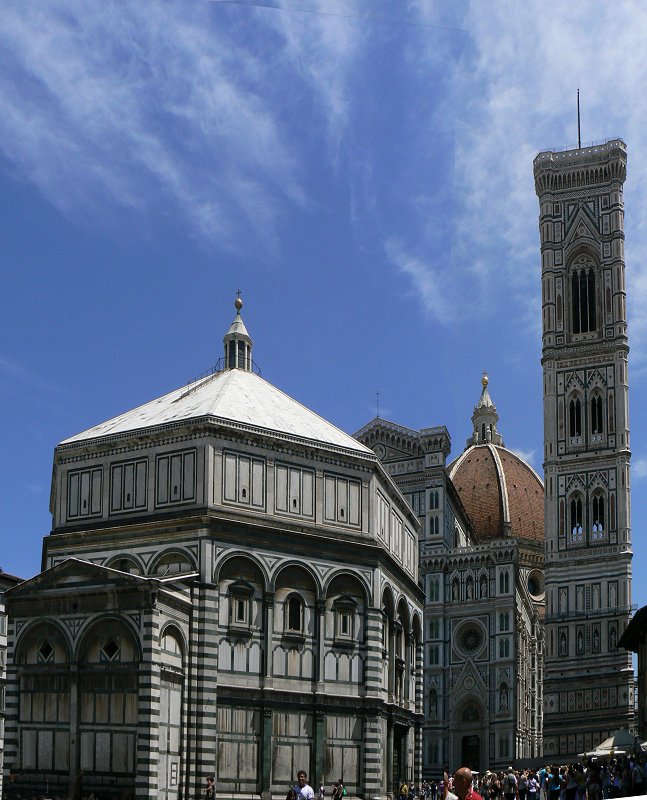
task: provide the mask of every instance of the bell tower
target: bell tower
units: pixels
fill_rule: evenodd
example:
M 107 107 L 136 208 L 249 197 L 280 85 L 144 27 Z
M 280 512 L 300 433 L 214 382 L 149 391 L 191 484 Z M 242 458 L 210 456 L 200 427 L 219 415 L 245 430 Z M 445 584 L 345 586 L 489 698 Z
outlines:
M 630 654 L 616 647 L 631 611 L 631 566 L 628 390 L 623 187 L 626 174 L 627 148 L 623 141 L 615 138 L 595 147 L 538 153 L 534 161 L 535 190 L 539 199 L 542 285 L 544 427 L 546 640 L 544 684 L 544 755 L 569 759 L 591 748 L 620 726 L 629 726 L 633 718 L 633 675 Z

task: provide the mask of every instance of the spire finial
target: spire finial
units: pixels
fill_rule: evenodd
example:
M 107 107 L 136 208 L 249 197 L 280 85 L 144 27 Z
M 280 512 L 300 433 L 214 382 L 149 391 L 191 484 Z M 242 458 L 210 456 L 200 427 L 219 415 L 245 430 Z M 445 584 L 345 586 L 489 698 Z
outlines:
M 488 384 L 489 383 L 489 379 L 485 370 L 484 369 L 481 382 L 483 387 L 485 388 Z
M 578 84 L 577 95 L 577 109 L 578 131 L 578 149 L 581 149 L 581 135 L 580 112 L 580 90 Z
M 235 302 L 235 307 L 237 311 L 237 313 L 239 313 L 243 306 L 243 302 L 240 295 L 241 295 L 241 290 L 237 290 L 236 294 L 237 296 Z

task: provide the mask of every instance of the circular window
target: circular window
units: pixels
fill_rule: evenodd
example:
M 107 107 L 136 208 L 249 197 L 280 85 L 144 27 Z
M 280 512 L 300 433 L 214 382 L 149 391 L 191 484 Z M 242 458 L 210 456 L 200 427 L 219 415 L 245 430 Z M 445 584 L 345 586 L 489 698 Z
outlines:
M 468 622 L 460 627 L 455 640 L 457 645 L 457 649 L 467 656 L 472 656 L 479 652 L 482 648 L 485 640 L 484 633 L 481 626 L 473 622 Z
M 378 444 L 374 446 L 374 451 L 377 456 L 380 460 L 384 459 L 385 455 L 386 455 L 386 451 L 383 445 L 382 444 Z
M 544 581 L 543 574 L 538 570 L 534 570 L 529 573 L 527 582 L 528 591 L 534 601 L 540 601 L 544 599 Z

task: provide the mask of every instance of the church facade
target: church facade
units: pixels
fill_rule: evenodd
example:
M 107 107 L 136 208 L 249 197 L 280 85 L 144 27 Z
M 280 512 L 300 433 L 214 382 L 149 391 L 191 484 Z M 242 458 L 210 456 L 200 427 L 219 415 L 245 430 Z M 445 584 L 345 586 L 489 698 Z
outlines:
M 626 175 L 627 150 L 623 140 L 614 139 L 596 147 L 568 151 L 539 153 L 534 161 L 535 186 L 540 208 L 539 226 L 541 243 L 543 346 L 546 586 L 546 651 L 544 693 L 545 755 L 571 757 L 592 747 L 621 726 L 629 727 L 633 720 L 633 671 L 629 654 L 617 646 L 631 613 L 630 458 L 628 398 L 628 347 L 625 286 L 623 185 Z
M 401 779 L 420 778 L 422 762 L 422 593 L 418 586 L 418 520 L 374 452 L 273 387 L 254 371 L 252 344 L 237 303 L 237 315 L 225 339 L 225 356 L 218 369 L 190 385 L 60 443 L 55 452 L 52 497 L 53 529 L 44 542 L 44 572 L 7 592 L 9 656 L 5 768 L 11 791 L 174 798 L 196 796 L 208 775 L 215 775 L 220 797 L 284 794 L 302 768 L 313 782 L 343 780 L 350 795 L 385 798 Z
M 542 688 L 544 589 L 543 568 L 543 486 L 533 470 L 505 446 L 497 427 L 498 416 L 484 375 L 481 395 L 472 416 L 473 432 L 463 453 L 451 465 L 446 463 L 451 448 L 448 430 L 442 426 L 416 431 L 376 417 L 355 436 L 374 449 L 420 519 L 420 574 L 425 593 L 424 622 L 424 692 L 423 773 L 426 778 L 437 778 L 448 765 L 468 764 L 472 769 L 506 768 L 512 761 L 539 757 L 542 751 Z

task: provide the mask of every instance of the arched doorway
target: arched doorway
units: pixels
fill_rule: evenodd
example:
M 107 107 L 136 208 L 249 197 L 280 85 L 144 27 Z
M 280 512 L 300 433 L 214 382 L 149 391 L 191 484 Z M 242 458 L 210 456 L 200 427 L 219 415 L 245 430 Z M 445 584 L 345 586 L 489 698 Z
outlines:
M 483 755 L 482 751 L 484 738 L 484 711 L 481 703 L 476 698 L 470 698 L 463 703 L 458 714 L 454 729 L 456 733 L 454 753 L 460 754 L 461 766 L 469 767 L 473 771 L 481 771 Z

